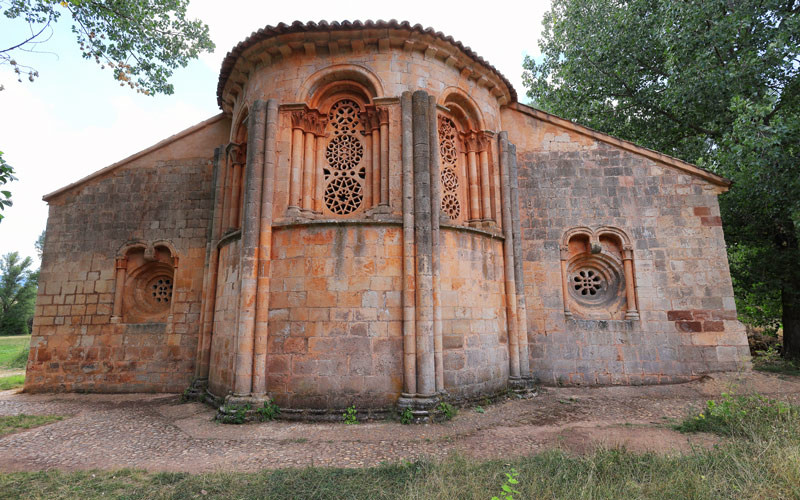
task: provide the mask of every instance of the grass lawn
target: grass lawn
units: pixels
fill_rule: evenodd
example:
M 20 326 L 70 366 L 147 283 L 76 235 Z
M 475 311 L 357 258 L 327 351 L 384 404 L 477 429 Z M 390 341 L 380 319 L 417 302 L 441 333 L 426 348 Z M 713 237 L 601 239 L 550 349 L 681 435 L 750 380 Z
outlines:
M 65 417 L 59 416 L 43 416 L 20 414 L 21 415 L 9 416 L 4 416 L 0 417 L 0 436 L 6 435 L 22 429 L 28 429 L 46 424 L 63 419 Z
M 544 452 L 529 457 L 490 461 L 478 461 L 455 456 L 440 462 L 407 462 L 362 469 L 314 468 L 285 469 L 255 473 L 215 473 L 194 475 L 183 473 L 152 473 L 134 470 L 71 472 L 49 471 L 0 475 L 0 490 L 6 498 L 44 499 L 98 498 L 133 499 L 421 499 L 490 499 L 494 496 L 505 499 L 789 499 L 800 499 L 800 407 L 756 397 L 724 397 L 683 421 L 679 428 L 685 432 L 713 432 L 726 436 L 724 443 L 712 449 L 699 449 L 684 455 L 637 454 L 623 450 L 599 450 L 589 455 L 577 456 L 557 451 Z
M 25 375 L 11 375 L 13 376 L 0 377 L 0 391 L 9 390 L 24 386 Z
M 18 336 L 0 336 L 0 369 L 24 369 L 27 363 L 28 353 L 31 335 L 20 335 Z

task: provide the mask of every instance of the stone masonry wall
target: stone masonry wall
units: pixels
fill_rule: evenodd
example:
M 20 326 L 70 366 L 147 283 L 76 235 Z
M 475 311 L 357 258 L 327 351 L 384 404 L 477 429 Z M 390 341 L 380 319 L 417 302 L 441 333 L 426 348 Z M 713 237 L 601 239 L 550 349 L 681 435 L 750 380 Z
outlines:
M 218 267 L 217 287 L 215 295 L 214 324 L 211 348 L 211 358 L 209 378 L 209 387 L 213 394 L 225 395 L 233 386 L 236 350 L 236 342 L 241 283 L 239 273 L 241 257 L 241 239 L 234 239 L 220 248 L 220 253 Z
M 490 394 L 504 387 L 507 383 L 509 366 L 506 325 L 502 241 L 481 234 L 444 228 L 441 233 L 441 258 L 440 298 L 442 313 L 442 329 L 445 388 L 452 397 L 469 397 L 479 394 Z
M 719 188 L 702 179 L 608 144 L 546 124 L 515 118 L 529 127 L 527 132 L 518 127 L 509 139 L 518 143 L 520 202 L 529 327 L 530 358 L 533 374 L 548 384 L 623 384 L 660 383 L 686 380 L 707 372 L 736 369 L 748 363 L 749 352 L 742 325 L 737 320 L 717 199 Z M 565 318 L 562 298 L 559 247 L 565 230 L 578 226 L 597 227 L 605 224 L 627 231 L 633 243 L 635 276 L 641 319 L 608 321 Z
M 211 205 L 211 151 L 195 147 L 197 139 L 214 145 L 228 125 L 224 120 L 174 142 L 49 199 L 50 209 L 25 387 L 26 391 L 93 391 L 97 392 L 182 391 L 190 382 L 193 370 L 200 310 L 206 237 Z M 175 247 L 179 262 L 174 278 L 172 313 L 166 323 L 118 324 L 111 323 L 115 280 L 115 257 L 122 246 L 132 241 L 152 242 L 165 240 Z M 188 151 L 195 157 L 174 160 Z
M 401 227 L 394 225 L 367 226 L 340 224 L 276 226 L 273 233 L 268 352 L 268 390 L 280 406 L 299 408 L 342 408 L 354 404 L 360 408 L 389 406 L 394 403 L 402 388 L 402 314 L 401 310 L 402 262 Z

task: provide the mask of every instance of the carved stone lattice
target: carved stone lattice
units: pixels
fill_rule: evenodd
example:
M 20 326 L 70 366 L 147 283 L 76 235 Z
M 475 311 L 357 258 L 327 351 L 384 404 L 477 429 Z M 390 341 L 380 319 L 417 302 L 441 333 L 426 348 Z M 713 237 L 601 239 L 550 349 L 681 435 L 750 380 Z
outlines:
M 355 102 L 349 99 L 344 99 L 337 102 L 331 107 L 328 118 L 335 135 L 355 134 L 357 128 L 360 123 L 359 117 L 360 111 L 359 105 Z
M 457 130 L 454 122 L 450 119 L 443 116 L 439 116 L 438 123 L 438 128 L 440 155 L 442 163 L 441 178 L 443 193 L 441 204 L 442 211 L 447 214 L 451 221 L 457 219 L 460 215 L 460 203 L 458 197 L 459 177 L 457 172 L 458 164 L 457 137 Z
M 460 205 L 459 201 L 457 197 L 454 193 L 445 193 L 442 199 L 442 211 L 448 215 L 451 220 L 457 219 L 460 215 Z
M 361 109 L 358 103 L 350 99 L 343 99 L 336 102 L 331 108 L 328 114 L 328 130 L 333 134 L 325 149 L 326 164 L 323 169 L 325 181 L 324 201 L 326 206 L 333 214 L 340 215 L 351 214 L 359 209 L 363 201 L 363 184 L 366 174 L 362 162 L 365 150 L 360 135 L 363 130 L 363 124 L 361 118 Z
M 165 276 L 161 276 L 152 280 L 148 287 L 150 289 L 152 296 L 152 300 L 158 303 L 168 303 L 172 294 L 173 285 L 171 279 Z
M 601 276 L 592 269 L 581 269 L 573 278 L 573 286 L 576 292 L 583 296 L 589 295 L 594 296 L 600 291 L 601 291 L 604 285 L 604 281 Z
M 442 185 L 446 191 L 454 191 L 458 188 L 459 184 L 458 177 L 456 173 L 453 169 L 449 168 L 443 168 L 441 173 L 442 181 Z
M 338 170 L 349 170 L 355 168 L 361 161 L 363 157 L 364 148 L 358 138 L 351 135 L 341 135 L 333 138 L 328 144 L 326 151 L 326 159 L 332 168 Z

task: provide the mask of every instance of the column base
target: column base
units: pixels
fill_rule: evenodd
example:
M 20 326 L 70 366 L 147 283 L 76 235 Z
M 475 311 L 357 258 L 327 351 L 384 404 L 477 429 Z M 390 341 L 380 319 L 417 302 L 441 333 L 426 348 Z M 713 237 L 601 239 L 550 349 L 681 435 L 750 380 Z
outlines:
M 536 393 L 536 379 L 532 377 L 509 377 L 508 387 L 514 392 L 519 395 L 530 395 Z
M 419 423 L 430 422 L 433 418 L 435 410 L 441 399 L 439 394 L 426 395 L 402 393 L 398 401 L 397 406 L 400 413 L 403 413 L 407 408 L 411 410 L 414 419 L 414 423 Z
M 627 311 L 625 315 L 625 319 L 628 320 L 639 320 L 640 316 L 638 312 L 634 311 Z

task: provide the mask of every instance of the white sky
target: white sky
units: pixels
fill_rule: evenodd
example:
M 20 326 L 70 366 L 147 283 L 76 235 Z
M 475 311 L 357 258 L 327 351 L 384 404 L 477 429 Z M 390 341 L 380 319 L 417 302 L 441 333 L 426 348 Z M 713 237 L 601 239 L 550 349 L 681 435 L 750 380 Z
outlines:
M 209 24 L 211 36 L 217 47 L 215 53 L 205 55 L 173 75 L 175 93 L 171 96 L 146 97 L 115 83 L 108 69 L 102 70 L 92 61 L 82 60 L 70 29 L 71 21 L 67 13 L 55 26 L 52 38 L 37 49 L 45 53 L 19 55 L 18 62 L 34 66 L 41 76 L 34 82 L 17 83 L 8 66 L 0 66 L 0 82 L 7 88 L 0 93 L 0 147 L 7 162 L 15 168 L 19 180 L 2 187 L 12 191 L 14 206 L 3 211 L 4 218 L 0 224 L 0 255 L 13 251 L 36 258 L 33 243 L 46 225 L 47 207 L 42 196 L 122 159 L 219 112 L 216 103 L 216 87 L 219 68 L 226 53 L 237 43 L 259 28 L 281 22 L 335 20 L 397 19 L 432 27 L 461 41 L 493 65 L 512 82 L 522 102 L 526 102 L 521 76 L 524 55 L 537 56 L 542 15 L 549 7 L 549 0 L 498 3 L 470 1 L 446 2 L 407 0 L 396 2 L 341 0 L 336 2 L 312 0 L 276 2 L 237 0 L 192 0 L 189 13 Z M 0 49 L 19 43 L 28 26 L 0 15 Z

